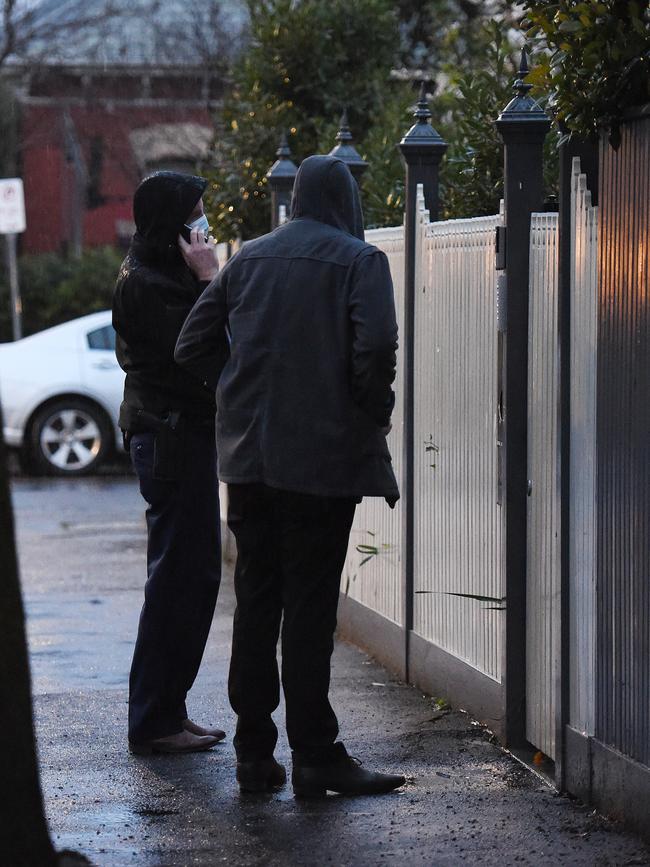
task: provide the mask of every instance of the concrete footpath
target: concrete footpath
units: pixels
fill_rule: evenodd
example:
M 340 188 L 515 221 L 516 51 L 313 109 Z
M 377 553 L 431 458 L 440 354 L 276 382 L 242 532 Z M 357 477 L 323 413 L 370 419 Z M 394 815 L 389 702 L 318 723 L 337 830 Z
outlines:
M 399 682 L 354 647 L 338 643 L 333 664 L 333 699 L 348 750 L 373 768 L 405 772 L 410 780 L 403 790 L 388 796 L 355 798 L 332 797 L 320 802 L 295 802 L 290 785 L 274 796 L 240 796 L 234 781 L 233 719 L 227 700 L 226 683 L 233 602 L 231 568 L 226 569 L 216 617 L 202 669 L 188 703 L 196 721 L 219 724 L 230 733 L 226 741 L 209 753 L 183 757 L 132 757 L 126 750 L 127 676 L 141 598 L 145 566 L 145 537 L 142 505 L 133 478 L 106 478 L 86 481 L 14 481 L 13 490 L 31 654 L 37 730 L 47 815 L 56 847 L 78 849 L 100 867 L 214 865 L 429 865 L 650 865 L 650 851 L 638 839 L 574 801 L 561 797 L 494 744 L 488 733 L 461 712 L 440 710 L 434 700 Z M 282 735 L 276 756 L 290 766 L 290 752 Z

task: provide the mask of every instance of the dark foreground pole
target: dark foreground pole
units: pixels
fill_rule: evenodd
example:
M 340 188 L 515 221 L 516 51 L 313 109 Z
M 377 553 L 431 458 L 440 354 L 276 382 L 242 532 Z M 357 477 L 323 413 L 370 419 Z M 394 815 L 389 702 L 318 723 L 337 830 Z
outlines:
M 23 605 L 20 589 L 15 543 L 12 505 L 10 498 L 5 444 L 0 435 L 0 706 L 3 710 L 2 757 L 0 763 L 2 768 L 3 804 L 0 814 L 1 862 L 14 867 L 49 867 L 58 863 L 51 843 L 45 821 L 36 752 L 33 724 L 30 677 L 25 634 Z M 0 407 L 0 432 L 2 423 Z

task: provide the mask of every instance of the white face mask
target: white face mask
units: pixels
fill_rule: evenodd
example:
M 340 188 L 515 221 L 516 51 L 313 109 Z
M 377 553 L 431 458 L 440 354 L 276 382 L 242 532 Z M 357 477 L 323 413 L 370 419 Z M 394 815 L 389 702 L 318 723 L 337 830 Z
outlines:
M 209 221 L 205 215 L 201 215 L 198 219 L 189 224 L 184 224 L 189 230 L 196 229 L 203 231 L 205 238 L 207 239 L 209 235 L 210 229 Z

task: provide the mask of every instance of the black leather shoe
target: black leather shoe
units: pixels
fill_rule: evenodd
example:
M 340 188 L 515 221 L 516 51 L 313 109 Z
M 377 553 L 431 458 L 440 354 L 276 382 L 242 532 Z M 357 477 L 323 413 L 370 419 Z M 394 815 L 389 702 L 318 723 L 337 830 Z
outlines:
M 267 759 L 248 761 L 238 761 L 237 765 L 236 776 L 241 792 L 250 793 L 269 791 L 283 786 L 286 782 L 286 772 L 284 767 L 272 757 Z
M 295 796 L 299 798 L 322 797 L 329 791 L 347 795 L 366 795 L 387 793 L 406 783 L 404 776 L 374 772 L 363 769 L 359 761 L 349 756 L 343 744 L 338 742 L 322 756 L 311 756 L 293 752 L 293 762 L 292 783 Z

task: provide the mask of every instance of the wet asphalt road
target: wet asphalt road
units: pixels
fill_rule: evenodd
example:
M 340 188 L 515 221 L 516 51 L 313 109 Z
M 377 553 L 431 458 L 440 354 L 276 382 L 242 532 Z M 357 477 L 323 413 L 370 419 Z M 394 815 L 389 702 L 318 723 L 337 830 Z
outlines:
M 57 847 L 80 849 L 99 867 L 214 865 L 383 865 L 389 863 L 415 865 L 650 865 L 650 851 L 636 839 L 582 806 L 556 794 L 502 751 L 463 712 L 438 713 L 432 699 L 402 684 L 353 647 L 338 643 L 333 666 L 333 699 L 349 751 L 372 767 L 405 772 L 412 779 L 403 791 L 379 798 L 330 798 L 322 802 L 295 802 L 290 786 L 274 796 L 240 797 L 234 781 L 233 720 L 225 690 L 233 598 L 228 567 L 202 670 L 188 701 L 191 715 L 200 722 L 216 722 L 230 732 L 227 741 L 209 753 L 184 757 L 133 758 L 126 750 L 126 682 L 144 580 L 145 538 L 142 507 L 134 478 L 105 477 L 84 481 L 14 480 L 13 490 L 31 655 L 37 731 L 47 815 Z M 276 756 L 288 765 L 290 753 L 282 736 Z

